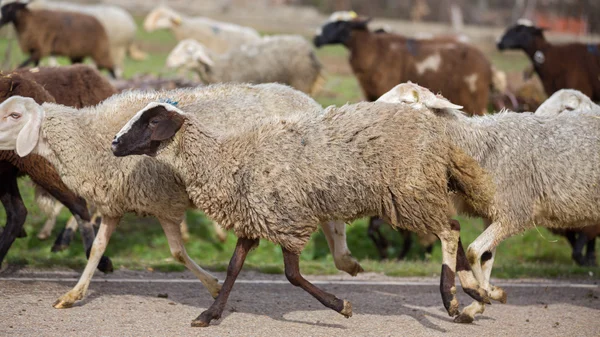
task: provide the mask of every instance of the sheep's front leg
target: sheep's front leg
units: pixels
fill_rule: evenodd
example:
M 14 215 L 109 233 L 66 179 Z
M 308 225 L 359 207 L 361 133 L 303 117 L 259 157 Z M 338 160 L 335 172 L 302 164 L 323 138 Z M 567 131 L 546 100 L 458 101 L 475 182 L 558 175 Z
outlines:
M 292 285 L 300 287 L 314 297 L 325 306 L 341 314 L 347 318 L 352 316 L 352 306 L 350 302 L 345 300 L 342 300 L 333 295 L 322 290 L 315 286 L 307 280 L 303 278 L 299 270 L 299 255 L 291 252 L 282 247 L 283 255 L 284 259 L 285 273 L 288 280 Z
M 20 194 L 17 183 L 17 170 L 13 167 L 9 167 L 7 172 L 3 170 L 0 183 L 0 200 L 4 206 L 6 211 L 6 225 L 0 236 L 0 265 L 14 241 L 23 231 L 23 226 L 27 216 L 27 211 Z
M 487 291 L 481 287 L 476 279 L 473 274 L 471 268 L 469 264 L 460 238 L 458 242 L 457 259 L 457 264 L 456 268 L 459 279 L 464 292 L 466 293 L 474 299 L 479 302 L 490 303 L 489 297 Z
M 208 290 L 213 298 L 216 298 L 221 288 L 217 278 L 197 265 L 188 255 L 183 242 L 180 226 L 181 222 L 164 219 L 160 219 L 161 224 L 167 238 L 172 256 L 179 262 L 183 264 L 196 275 L 196 276 Z
M 68 220 L 68 221 L 65 227 L 57 237 L 51 249 L 52 252 L 59 252 L 67 249 L 69 246 L 78 228 L 78 224 L 73 216 Z
M 243 266 L 246 257 L 249 251 L 259 243 L 258 239 L 239 238 L 233 255 L 228 266 L 227 273 L 223 286 L 216 299 L 209 309 L 201 313 L 191 324 L 194 327 L 207 327 L 213 319 L 220 319 L 230 293 L 237 277 Z
M 441 242 L 442 246 L 443 263 L 442 267 L 440 285 L 440 290 L 444 306 L 450 316 L 456 316 L 460 312 L 458 311 L 459 303 L 456 297 L 455 275 L 456 271 L 457 253 L 459 240 L 460 226 L 457 222 L 451 222 L 451 228 L 445 228 L 442 232 L 437 234 Z
M 58 309 L 71 307 L 76 301 L 82 299 L 87 291 L 90 282 L 104 252 L 112 234 L 120 219 L 120 217 L 112 217 L 104 216 L 97 235 L 93 243 L 90 253 L 89 259 L 83 273 L 75 287 L 73 289 L 62 296 L 55 302 L 53 306 Z
M 344 271 L 353 276 L 355 276 L 359 273 L 364 271 L 356 259 L 352 256 L 350 251 L 347 246 L 346 235 L 346 224 L 342 221 L 330 221 L 321 225 L 321 226 L 328 243 L 328 245 L 333 256 L 335 265 L 338 270 Z

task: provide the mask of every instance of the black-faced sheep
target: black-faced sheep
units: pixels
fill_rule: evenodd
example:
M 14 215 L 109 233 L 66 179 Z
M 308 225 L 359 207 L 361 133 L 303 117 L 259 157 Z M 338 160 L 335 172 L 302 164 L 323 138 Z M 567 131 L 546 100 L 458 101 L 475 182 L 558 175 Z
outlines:
M 600 101 L 600 44 L 591 44 L 573 43 L 562 45 L 552 45 L 545 38 L 542 29 L 533 25 L 531 21 L 525 20 L 520 20 L 517 24 L 509 28 L 501 38 L 497 45 L 499 50 L 514 49 L 522 49 L 532 61 L 535 70 L 542 82 L 547 95 L 551 95 L 560 89 L 577 89 L 595 101 Z
M 99 69 L 107 69 L 111 76 L 115 77 L 113 61 L 111 57 L 108 37 L 101 23 L 92 16 L 74 12 L 43 10 L 32 11 L 27 8 L 28 1 L 18 1 L 2 4 L 1 10 L 2 16 L 0 20 L 0 27 L 12 21 L 17 33 L 20 47 L 23 52 L 29 54 L 29 58 L 24 61 L 19 67 L 23 67 L 31 63 L 37 66 L 42 58 L 52 55 L 69 57 L 73 63 L 81 63 L 85 57 L 91 57 Z
M 483 53 L 476 48 L 450 38 L 417 40 L 396 34 L 370 32 L 367 26 L 369 19 L 334 13 L 329 21 L 322 27 L 320 33 L 314 37 L 314 43 L 318 47 L 328 44 L 342 44 L 350 50 L 350 63 L 354 73 L 357 77 L 367 100 L 374 101 L 399 83 L 413 81 L 435 92 L 439 92 L 456 104 L 462 105 L 469 114 L 482 114 L 487 111 L 488 97 L 492 83 L 492 68 Z
M 18 175 L 26 174 L 36 183 L 65 205 L 75 216 L 78 221 L 86 249 L 88 253 L 94 239 L 94 232 L 89 223 L 91 219 L 84 200 L 67 188 L 52 165 L 40 156 L 30 156 L 22 159 L 12 151 L 0 151 L 0 184 L 4 190 L 2 194 L 2 200 L 7 213 L 7 220 L 6 229 L 0 237 L 0 264 L 15 238 L 21 232 L 28 211 L 22 201 L 16 181 Z M 9 74 L 0 76 L 0 93 L 3 93 L 0 103 L 13 96 L 21 96 L 30 97 L 40 104 L 44 102 L 55 102 L 76 107 L 93 106 L 116 92 L 107 80 L 95 70 L 86 65 L 75 65 L 70 67 L 21 69 Z M 103 257 L 98 267 L 102 271 L 112 271 L 112 264 L 108 258 Z M 67 233 L 58 237 L 55 247 L 67 245 L 72 236 Z
M 350 220 L 363 216 L 378 215 L 395 226 L 416 231 L 435 233 L 442 242 L 443 260 L 441 290 L 444 305 L 451 316 L 459 312 L 454 281 L 459 240 L 459 226 L 449 220 L 450 206 L 449 186 L 468 199 L 474 209 L 485 208 L 494 191 L 486 174 L 468 157 L 447 143 L 443 130 L 435 126 L 437 118 L 422 110 L 402 107 L 394 104 L 366 103 L 327 108 L 321 116 L 307 115 L 305 111 L 299 110 L 286 117 L 250 123 L 244 129 L 226 133 L 207 127 L 201 109 L 212 109 L 220 113 L 225 107 L 210 106 L 202 102 L 190 107 L 152 101 L 125 125 L 112 142 L 113 152 L 119 156 L 145 154 L 156 157 L 154 161 L 172 167 L 182 178 L 190 198 L 196 206 L 227 229 L 232 229 L 239 239 L 222 290 L 213 305 L 193 322 L 192 326 L 206 326 L 214 319 L 220 318 L 232 287 L 248 252 L 262 238 L 281 245 L 284 257 L 285 273 L 290 283 L 305 290 L 326 306 L 347 317 L 351 315 L 351 304 L 319 289 L 303 278 L 299 270 L 299 255 L 320 222 L 331 220 Z M 472 288 L 471 296 L 482 298 L 483 294 Z

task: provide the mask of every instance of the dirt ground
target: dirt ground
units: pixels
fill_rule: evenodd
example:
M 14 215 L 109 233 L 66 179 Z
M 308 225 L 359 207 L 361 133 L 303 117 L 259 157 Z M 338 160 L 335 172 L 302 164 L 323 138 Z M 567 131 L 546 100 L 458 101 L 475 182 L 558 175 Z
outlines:
M 520 280 L 516 281 L 496 280 L 496 284 L 505 288 L 509 295 L 508 304 L 493 304 L 471 325 L 454 324 L 445 312 L 440 300 L 438 280 L 433 278 L 395 278 L 372 274 L 361 275 L 358 279 L 342 276 L 310 277 L 318 286 L 352 302 L 355 314 L 348 319 L 324 307 L 309 295 L 286 282 L 284 275 L 265 275 L 250 271 L 243 271 L 231 295 L 223 317 L 208 328 L 192 328 L 189 323 L 213 302 L 210 295 L 190 273 L 170 273 L 118 271 L 111 275 L 96 274 L 86 298 L 71 309 L 56 310 L 51 305 L 55 299 L 73 286 L 79 274 L 73 271 L 44 272 L 28 270 L 9 271 L 0 273 L 0 336 L 99 336 L 141 335 L 146 336 L 186 336 L 191 335 L 232 336 L 434 336 L 438 335 L 455 336 L 477 335 L 496 336 L 598 336 L 600 332 L 600 289 L 597 281 Z M 464 306 L 472 301 L 459 289 L 459 299 Z M 224 277 L 223 273 L 216 273 L 221 281 Z

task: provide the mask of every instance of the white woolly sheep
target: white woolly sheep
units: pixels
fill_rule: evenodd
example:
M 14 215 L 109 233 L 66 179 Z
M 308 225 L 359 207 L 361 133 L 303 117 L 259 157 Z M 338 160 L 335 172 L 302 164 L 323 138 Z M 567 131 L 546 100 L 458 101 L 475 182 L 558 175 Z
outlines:
M 85 57 L 91 57 L 99 69 L 107 69 L 113 78 L 115 77 L 114 64 L 111 58 L 109 41 L 105 30 L 100 22 L 92 16 L 73 12 L 42 10 L 33 11 L 28 9 L 28 0 L 17 0 L 9 3 L 2 3 L 1 12 L 0 26 L 12 22 L 16 30 L 20 47 L 23 52 L 29 54 L 29 58 L 24 61 L 19 67 L 23 67 L 33 62 L 37 66 L 42 58 L 50 55 L 65 56 L 70 58 L 73 63 L 81 63 Z
M 108 36 L 110 47 L 111 56 L 115 66 L 116 76 L 121 77 L 124 67 L 125 58 L 127 54 L 134 60 L 142 60 L 146 58 L 146 54 L 140 51 L 134 43 L 137 27 L 133 17 L 124 9 L 118 6 L 110 4 L 82 4 L 60 1 L 34 0 L 29 7 L 31 9 L 44 9 L 66 11 L 77 12 L 94 16 L 103 26 Z
M 171 68 L 184 67 L 191 68 L 197 72 L 205 83 L 220 83 L 224 82 L 247 83 L 266 83 L 275 82 L 289 85 L 305 93 L 314 94 L 323 81 L 322 66 L 318 60 L 310 43 L 300 36 L 292 36 L 282 35 L 278 36 L 266 37 L 260 40 L 241 45 L 220 56 L 213 52 L 200 43 L 192 39 L 181 40 L 167 58 L 166 65 Z
M 177 40 L 194 39 L 202 43 L 211 50 L 217 53 L 223 53 L 240 45 L 250 42 L 260 40 L 260 36 L 258 32 L 251 28 L 218 21 L 203 17 L 186 17 L 165 6 L 161 6 L 156 8 L 146 16 L 144 23 L 145 30 L 149 32 L 159 29 L 170 29 Z
M 236 125 L 244 125 L 253 120 L 298 110 L 319 115 L 322 110 L 320 105 L 304 94 L 284 86 L 268 84 L 256 86 L 243 85 L 235 87 L 223 85 L 197 89 L 183 89 L 161 92 L 140 92 L 132 91 L 113 96 L 96 106 L 79 110 L 55 104 L 46 103 L 41 106 L 29 98 L 12 97 L 0 105 L 0 115 L 9 117 L 1 119 L 0 128 L 1 133 L 0 149 L 14 149 L 22 156 L 34 151 L 54 165 L 67 186 L 93 204 L 102 215 L 102 223 L 93 245 L 88 263 L 77 285 L 55 302 L 55 308 L 67 308 L 84 296 L 99 258 L 104 251 L 112 233 L 123 214 L 129 212 L 156 216 L 159 220 L 167 237 L 172 254 L 176 260 L 185 264 L 201 281 L 215 298 L 220 288 L 216 278 L 202 269 L 189 258 L 183 245 L 179 225 L 190 202 L 181 178 L 171 167 L 145 157 L 116 158 L 111 152 L 109 144 L 121 127 L 149 102 L 162 100 L 183 106 L 232 106 L 229 112 L 224 109 L 208 109 L 204 117 L 205 123 L 225 132 L 230 131 Z M 23 117 L 15 120 L 9 116 L 11 112 L 17 112 Z M 346 262 L 352 262 L 350 256 L 346 256 Z
M 453 142 L 475 158 L 492 176 L 497 189 L 492 205 L 484 216 L 485 220 L 491 223 L 483 233 L 469 246 L 467 254 L 473 271 L 481 286 L 487 290 L 492 299 L 506 301 L 505 291 L 489 284 L 496 246 L 506 238 L 537 225 L 550 228 L 579 228 L 600 223 L 600 211 L 597 207 L 598 190 L 594 187 L 600 185 L 600 173 L 596 168 L 600 161 L 598 144 L 600 121 L 596 114 L 583 111 L 564 111 L 553 116 L 542 116 L 530 113 L 501 112 L 494 115 L 467 117 L 448 101 L 415 84 L 409 83 L 396 86 L 384 101 L 424 105 L 432 109 L 432 113 L 445 123 L 445 132 Z M 475 301 L 455 319 L 459 322 L 471 322 L 475 314 L 484 312 L 484 304 Z M 469 209 L 457 203 L 457 210 L 461 213 L 470 213 Z
M 224 134 L 206 124 L 203 111 L 223 112 L 231 103 L 218 107 L 208 102 L 198 102 L 198 106 L 190 107 L 154 102 L 147 105 L 122 128 L 113 141 L 113 152 L 118 156 L 145 154 L 156 157 L 155 161 L 172 167 L 181 175 L 193 204 L 227 229 L 232 229 L 239 239 L 221 293 L 211 307 L 192 322 L 192 326 L 207 326 L 211 320 L 220 318 L 230 291 L 248 252 L 262 238 L 281 245 L 284 257 L 285 273 L 290 283 L 305 290 L 326 306 L 347 317 L 351 315 L 351 304 L 319 289 L 303 278 L 298 270 L 299 255 L 319 222 L 330 220 L 351 220 L 363 216 L 378 215 L 395 226 L 416 231 L 435 233 L 442 241 L 443 259 L 441 291 L 444 304 L 450 315 L 458 314 L 458 302 L 455 296 L 454 278 L 459 240 L 459 226 L 449 220 L 450 209 L 449 186 L 469 200 L 468 204 L 477 210 L 486 207 L 493 194 L 492 183 L 474 161 L 448 143 L 436 117 L 423 110 L 408 108 L 402 113 L 397 111 L 400 106 L 395 104 L 365 103 L 328 108 L 321 117 L 299 110 L 287 116 L 249 123 L 246 128 Z M 484 300 L 485 294 L 471 288 L 470 296 Z
M 587 96 L 578 90 L 570 89 L 562 89 L 557 91 L 544 102 L 535 112 L 536 115 L 547 116 L 554 116 L 567 111 L 595 111 L 600 112 L 600 106 L 596 104 Z

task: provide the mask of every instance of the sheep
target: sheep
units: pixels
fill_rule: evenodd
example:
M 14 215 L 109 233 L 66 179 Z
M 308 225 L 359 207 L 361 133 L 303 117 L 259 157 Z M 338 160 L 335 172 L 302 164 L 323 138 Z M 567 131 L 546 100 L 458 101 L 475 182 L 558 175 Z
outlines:
M 80 228 L 86 250 L 91 248 L 94 237 L 94 231 L 89 223 L 90 217 L 84 200 L 80 198 L 67 188 L 52 165 L 38 155 L 32 158 L 20 158 L 12 151 L 0 151 L 0 185 L 6 188 L 5 195 L 2 200 L 7 213 L 7 226 L 0 239 L 0 264 L 15 238 L 21 231 L 27 215 L 27 211 L 21 199 L 16 181 L 18 174 L 27 174 L 34 182 L 67 206 L 74 215 L 77 223 L 81 224 Z M 8 74 L 0 76 L 0 92 L 5 93 L 0 102 L 4 102 L 8 98 L 15 95 L 31 97 L 38 103 L 49 102 L 56 102 L 76 107 L 91 106 L 110 96 L 115 92 L 109 82 L 95 70 L 88 66 L 82 65 L 76 65 L 67 67 L 53 68 L 46 68 L 20 69 Z M 72 237 L 67 231 L 65 235 L 60 235 L 53 247 L 54 252 L 69 243 Z M 112 263 L 108 258 L 103 257 L 97 269 L 106 272 L 112 271 Z
M 191 204 L 180 176 L 169 166 L 144 157 L 115 158 L 108 145 L 125 122 L 131 118 L 150 101 L 162 100 L 182 105 L 206 104 L 211 106 L 227 105 L 235 97 L 236 108 L 230 111 L 210 110 L 203 117 L 206 123 L 220 129 L 225 133 L 233 129 L 235 125 L 243 125 L 253 120 L 299 110 L 309 113 L 319 114 L 322 110 L 321 106 L 306 95 L 281 85 L 268 84 L 256 86 L 242 85 L 237 86 L 215 85 L 207 88 L 187 89 L 159 92 L 130 91 L 114 95 L 96 106 L 79 110 L 55 104 L 45 103 L 41 106 L 29 98 L 11 97 L 0 105 L 0 120 L 1 149 L 14 150 L 22 157 L 33 151 L 54 165 L 67 186 L 93 204 L 103 216 L 87 265 L 77 285 L 55 302 L 54 308 L 68 308 L 85 295 L 99 257 L 104 251 L 112 232 L 124 213 L 129 212 L 154 216 L 159 219 L 168 240 L 171 252 L 176 260 L 186 265 L 202 282 L 212 296 L 216 297 L 221 287 L 213 276 L 194 263 L 187 254 L 183 245 L 179 226 L 186 210 Z M 350 274 L 361 266 L 348 254 L 339 262 L 347 268 Z M 14 121 L 9 112 L 16 112 L 24 117 Z M 24 135 L 32 132 L 31 127 L 38 129 L 30 137 Z M 17 138 L 17 128 L 21 128 L 24 132 Z M 337 252 L 344 247 L 335 246 Z M 238 113 L 245 109 L 248 114 Z
M 524 51 L 531 60 L 534 68 L 541 80 L 547 95 L 551 95 L 560 89 L 577 89 L 595 101 L 600 101 L 600 44 L 591 44 L 573 43 L 562 45 L 552 45 L 545 38 L 542 29 L 533 25 L 532 21 L 520 19 L 515 26 L 509 27 L 497 44 L 498 50 L 519 49 Z
M 85 57 L 90 56 L 94 61 L 99 69 L 107 69 L 112 77 L 115 78 L 114 66 L 111 58 L 107 34 L 98 20 L 92 16 L 71 12 L 43 10 L 32 11 L 27 8 L 29 1 L 25 0 L 15 0 L 15 2 L 2 3 L 1 12 L 0 27 L 12 21 L 17 33 L 20 47 L 23 52 L 30 55 L 19 67 L 23 67 L 31 63 L 37 66 L 42 58 L 51 55 L 59 55 L 69 57 L 73 63 L 81 63 Z
M 496 246 L 506 238 L 535 226 L 554 228 L 579 228 L 600 223 L 600 213 L 596 204 L 597 194 L 595 188 L 600 182 L 600 175 L 595 168 L 599 162 L 597 143 L 600 121 L 596 113 L 581 111 L 564 111 L 553 116 L 546 116 L 529 113 L 500 112 L 495 115 L 467 117 L 442 97 L 413 83 L 399 85 L 382 97 L 383 101 L 429 107 L 433 115 L 445 123 L 445 132 L 455 144 L 472 156 L 492 177 L 498 188 L 491 205 L 484 216 L 484 221 L 491 224 L 468 248 L 467 255 L 474 274 L 482 287 L 487 290 L 492 299 L 506 302 L 506 294 L 502 289 L 490 285 L 489 280 L 494 259 Z M 459 322 L 472 322 L 475 314 L 484 312 L 484 303 L 475 302 L 463 310 L 455 320 Z M 455 206 L 459 213 L 471 214 L 470 210 L 458 201 Z
M 166 6 L 159 6 L 149 13 L 144 20 L 144 29 L 149 32 L 159 29 L 170 29 L 178 41 L 186 39 L 194 39 L 200 42 L 215 53 L 224 53 L 243 44 L 260 40 L 261 38 L 259 34 L 255 29 L 218 21 L 203 17 L 189 17 L 183 16 Z
M 103 26 L 108 36 L 110 47 L 111 57 L 115 66 L 115 72 L 118 77 L 121 77 L 124 67 L 125 56 L 128 54 L 133 60 L 143 60 L 148 56 L 139 50 L 134 43 L 137 27 L 133 18 L 126 10 L 118 6 L 109 4 L 81 4 L 59 1 L 34 0 L 28 8 L 35 10 L 38 9 L 45 9 L 63 11 L 77 12 L 94 16 Z
M 405 113 L 397 112 L 399 104 L 363 103 L 327 108 L 322 115 L 307 114 L 301 110 L 286 116 L 251 123 L 235 132 L 223 133 L 207 125 L 202 110 L 222 111 L 236 108 L 232 101 L 217 106 L 200 100 L 198 106 L 173 105 L 155 101 L 140 110 L 117 134 L 112 143 L 113 154 L 120 157 L 143 153 L 156 158 L 151 160 L 170 166 L 179 173 L 195 206 L 226 228 L 232 230 L 239 239 L 221 291 L 213 305 L 192 322 L 192 326 L 207 326 L 211 320 L 220 318 L 231 289 L 249 250 L 258 244 L 258 239 L 267 239 L 282 246 L 286 276 L 293 285 L 301 287 L 326 306 L 347 317 L 352 315 L 351 304 L 319 289 L 303 278 L 298 270 L 299 255 L 319 222 L 331 220 L 351 220 L 362 216 L 379 215 L 397 227 L 436 234 L 442 240 L 443 260 L 441 290 L 444 305 L 451 316 L 458 313 L 458 302 L 455 296 L 454 277 L 459 240 L 459 224 L 449 221 L 449 186 L 468 199 L 473 209 L 485 208 L 493 194 L 492 183 L 472 159 L 448 144 L 441 128 L 435 126 L 436 118 L 418 109 L 406 109 Z M 484 300 L 485 294 L 471 288 L 470 296 Z
M 323 26 L 314 38 L 314 44 L 318 47 L 329 44 L 343 44 L 350 52 L 350 63 L 354 73 L 356 75 L 367 100 L 374 101 L 399 83 L 410 81 L 417 82 L 435 92 L 440 92 L 452 101 L 465 107 L 466 111 L 471 114 L 484 114 L 487 110 L 489 91 L 492 84 L 492 68 L 483 53 L 476 48 L 458 41 L 454 38 L 448 38 L 420 40 L 408 38 L 398 34 L 374 33 L 369 31 L 367 25 L 370 20 L 345 12 L 335 12 Z
M 278 36 L 266 37 L 260 40 L 244 44 L 232 49 L 225 54 L 219 55 L 211 51 L 200 43 L 192 39 L 181 40 L 169 55 L 166 62 L 167 67 L 176 68 L 184 66 L 195 70 L 205 83 L 235 82 L 240 83 L 263 83 L 276 82 L 289 85 L 305 93 L 316 94 L 323 81 L 322 66 L 317 58 L 311 45 L 303 37 L 294 35 L 282 35 Z
M 562 89 L 557 91 L 539 106 L 535 113 L 536 115 L 547 116 L 555 116 L 566 111 L 595 111 L 600 113 L 600 106 L 596 104 L 587 96 L 580 91 L 571 89 Z

